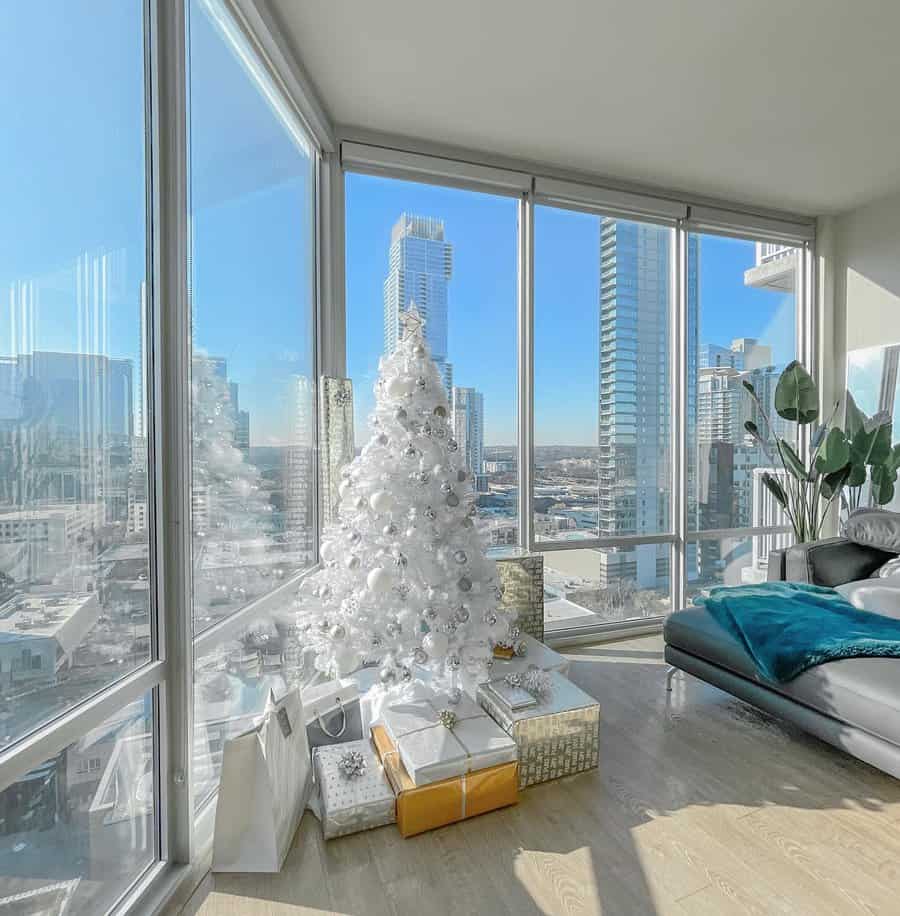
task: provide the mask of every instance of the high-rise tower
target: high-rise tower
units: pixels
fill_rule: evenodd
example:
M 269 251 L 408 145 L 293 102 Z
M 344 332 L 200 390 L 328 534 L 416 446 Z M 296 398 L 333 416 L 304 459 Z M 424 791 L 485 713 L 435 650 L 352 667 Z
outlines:
M 671 229 L 604 217 L 600 232 L 600 290 L 599 537 L 658 534 L 670 529 L 669 507 L 671 494 L 671 383 L 670 379 L 671 315 L 670 272 Z M 670 547 L 648 544 L 629 549 L 601 549 L 601 582 L 607 586 L 622 582 L 634 583 L 638 588 L 667 588 L 670 574 Z M 689 236 L 687 256 L 687 440 L 692 441 L 697 387 L 697 277 L 699 250 L 696 236 Z M 696 496 L 688 492 L 688 509 L 695 512 Z
M 413 302 L 425 320 L 425 333 L 432 355 L 443 377 L 448 396 L 452 394 L 452 365 L 447 361 L 448 343 L 448 285 L 452 275 L 452 245 L 444 238 L 444 223 L 440 219 L 402 213 L 392 230 L 389 257 L 389 271 L 384 283 L 384 349 L 387 356 L 396 349 L 400 335 L 400 316 Z
M 453 387 L 452 392 L 452 419 L 454 435 L 466 465 L 476 477 L 483 473 L 483 450 L 484 418 L 483 395 L 472 387 Z

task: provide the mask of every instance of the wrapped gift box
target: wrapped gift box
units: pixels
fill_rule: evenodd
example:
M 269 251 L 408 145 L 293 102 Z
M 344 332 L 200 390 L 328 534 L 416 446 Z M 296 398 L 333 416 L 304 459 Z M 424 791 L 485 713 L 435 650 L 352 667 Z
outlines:
M 319 747 L 314 752 L 314 762 L 321 803 L 321 820 L 324 838 L 329 839 L 396 822 L 396 801 L 394 792 L 382 766 L 380 758 L 368 738 L 339 744 Z M 360 775 L 350 776 L 341 771 L 340 760 L 350 750 L 361 754 L 366 764 Z
M 408 837 L 458 821 L 517 803 L 518 799 L 518 785 L 517 762 L 505 763 L 420 786 L 415 785 L 404 767 L 399 754 L 385 727 L 377 725 L 372 728 L 372 738 L 386 774 L 396 794 L 396 822 L 401 834 Z
M 479 703 L 508 735 L 514 738 L 519 751 L 519 789 L 597 767 L 599 762 L 599 730 L 600 708 L 596 701 L 557 671 L 550 671 L 551 689 L 539 698 L 536 705 L 514 710 L 504 703 L 489 685 L 481 685 L 478 694 Z
M 392 705 L 382 711 L 381 718 L 388 735 L 398 751 L 403 767 L 415 786 L 421 786 L 501 764 L 513 762 L 517 759 L 516 743 L 481 707 L 464 694 L 456 704 L 451 704 L 445 695 L 429 691 L 429 697 Z M 441 713 L 447 711 L 457 720 L 451 729 L 441 722 Z

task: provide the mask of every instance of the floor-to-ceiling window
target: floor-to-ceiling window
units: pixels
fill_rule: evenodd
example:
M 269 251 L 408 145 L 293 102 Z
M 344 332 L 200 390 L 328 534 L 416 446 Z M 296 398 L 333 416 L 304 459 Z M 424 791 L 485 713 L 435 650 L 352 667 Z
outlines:
M 765 580 L 769 549 L 787 544 L 790 535 L 783 530 L 751 535 L 739 529 L 778 529 L 788 522 L 765 488 L 761 475 L 765 470 L 779 474 L 773 461 L 776 435 L 796 444 L 796 426 L 778 417 L 773 397 L 781 370 L 798 355 L 796 292 L 800 278 L 802 250 L 792 246 L 710 234 L 690 233 L 687 240 L 700 252 L 695 293 L 689 285 L 687 322 L 691 355 L 688 362 L 687 483 L 688 538 L 686 588 L 688 596 L 712 585 L 750 583 Z M 744 422 L 755 421 L 765 442 L 760 444 L 745 432 Z M 761 403 L 762 411 L 750 397 L 743 384 L 752 383 Z
M 198 807 L 217 788 L 224 742 L 247 727 L 263 709 L 271 688 L 279 693 L 300 676 L 300 661 L 290 613 L 296 575 L 310 568 L 316 559 L 317 488 L 316 484 L 315 243 L 315 173 L 317 158 L 310 136 L 253 54 L 220 0 L 192 0 L 189 10 L 190 288 L 191 330 L 191 499 L 194 662 L 193 798 Z
M 151 560 L 151 478 L 148 341 L 145 72 L 145 5 L 139 0 L 102 0 L 86 5 L 61 2 L 13 3 L 0 7 L 0 104 L 4 134 L 0 152 L 0 655 L 0 912 L 91 914 L 106 912 L 159 855 L 154 727 L 160 671 L 156 641 L 155 567 Z
M 475 479 L 477 520 L 490 547 L 506 547 L 518 544 L 517 435 L 517 285 L 519 200 L 513 197 L 350 172 L 346 177 L 347 374 L 354 382 L 355 444 L 360 449 L 372 435 L 367 420 L 374 406 L 373 386 L 377 378 L 379 358 L 396 347 L 400 315 L 414 303 L 424 318 L 426 338 L 443 378 L 456 441 Z
M 672 532 L 672 382 L 671 378 L 672 316 L 671 268 L 673 228 L 538 204 L 534 218 L 534 535 L 536 548 L 544 552 L 545 620 L 549 629 L 660 615 L 670 608 L 671 542 L 644 539 Z

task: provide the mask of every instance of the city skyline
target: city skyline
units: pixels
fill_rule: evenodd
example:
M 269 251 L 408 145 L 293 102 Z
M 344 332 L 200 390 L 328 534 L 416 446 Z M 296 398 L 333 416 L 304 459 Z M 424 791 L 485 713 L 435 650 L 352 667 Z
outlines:
M 358 441 L 365 435 L 366 421 L 375 401 L 371 393 L 383 344 L 383 289 L 392 229 L 404 211 L 443 221 L 445 237 L 453 243 L 453 273 L 447 303 L 448 350 L 456 379 L 481 391 L 485 401 L 484 446 L 516 447 L 517 226 L 515 204 L 510 198 L 353 173 L 346 175 L 347 374 L 354 382 L 354 409 Z M 597 445 L 598 357 L 594 332 L 580 324 L 587 314 L 599 334 L 599 265 L 600 223 L 596 216 L 536 207 L 535 285 L 535 445 Z M 705 235 L 697 274 L 703 291 L 698 341 L 728 347 L 734 338 L 755 338 L 772 345 L 774 361 L 785 363 L 795 355 L 793 299 L 734 282 L 755 264 L 754 243 Z M 566 303 L 565 312 L 578 319 L 581 333 L 573 335 L 560 316 L 559 303 Z M 547 377 L 547 384 L 540 384 L 542 364 L 564 378 Z M 561 265 L 577 265 L 577 270 L 557 268 Z

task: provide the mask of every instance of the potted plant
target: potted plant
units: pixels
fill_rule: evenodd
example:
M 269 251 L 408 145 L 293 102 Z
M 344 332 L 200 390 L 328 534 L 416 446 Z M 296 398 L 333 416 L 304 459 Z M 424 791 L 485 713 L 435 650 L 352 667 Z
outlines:
M 762 475 L 763 483 L 787 515 L 798 543 L 818 540 L 830 507 L 850 479 L 855 466 L 851 444 L 844 430 L 832 424 L 840 404 L 836 403 L 827 421 L 819 424 L 819 394 L 815 382 L 802 364 L 795 360 L 786 366 L 779 378 L 774 395 L 774 410 L 783 419 L 796 424 L 798 431 L 801 426 L 814 426 L 810 441 L 810 454 L 808 464 L 803 462 L 791 442 L 777 434 L 770 418 L 753 385 L 747 380 L 742 381 L 743 386 L 756 405 L 762 425 L 748 419 L 744 424 L 745 430 L 755 439 L 772 462 L 785 470 L 783 476 L 766 471 Z M 862 435 L 859 441 L 860 450 L 863 445 Z

